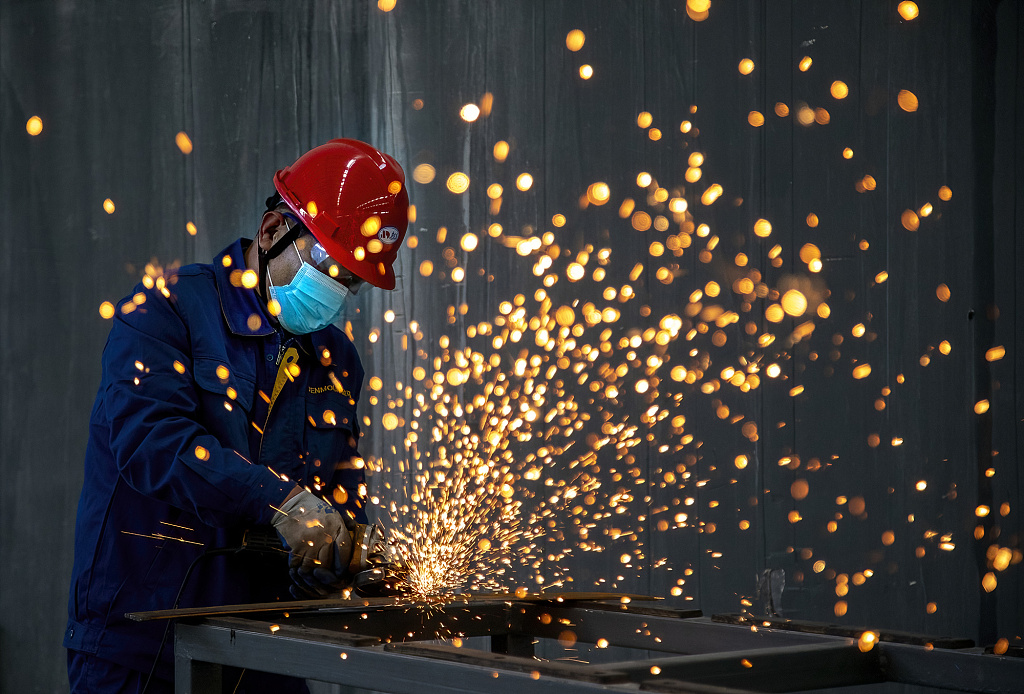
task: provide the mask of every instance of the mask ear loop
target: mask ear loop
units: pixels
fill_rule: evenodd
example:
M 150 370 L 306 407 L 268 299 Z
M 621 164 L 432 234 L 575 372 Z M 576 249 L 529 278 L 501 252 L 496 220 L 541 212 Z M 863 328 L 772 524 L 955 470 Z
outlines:
M 268 266 L 269 261 L 277 257 L 301 236 L 302 228 L 301 224 L 296 224 L 268 250 L 264 250 L 261 244 L 257 246 L 258 255 L 261 295 L 265 302 L 269 302 L 267 282 L 269 274 Z

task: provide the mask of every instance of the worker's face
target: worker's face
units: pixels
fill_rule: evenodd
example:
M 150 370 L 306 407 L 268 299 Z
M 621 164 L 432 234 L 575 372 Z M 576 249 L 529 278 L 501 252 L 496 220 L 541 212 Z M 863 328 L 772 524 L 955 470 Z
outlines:
M 348 288 L 350 294 L 357 294 L 364 281 L 354 275 L 327 255 L 314 236 L 309 231 L 304 231 L 294 242 L 294 250 L 287 249 L 269 262 L 268 267 L 273 285 L 284 286 L 291 281 L 305 262 Z M 264 226 L 270 238 L 267 248 L 271 247 L 299 222 L 292 213 L 283 206 L 279 206 L 276 210 L 265 213 Z

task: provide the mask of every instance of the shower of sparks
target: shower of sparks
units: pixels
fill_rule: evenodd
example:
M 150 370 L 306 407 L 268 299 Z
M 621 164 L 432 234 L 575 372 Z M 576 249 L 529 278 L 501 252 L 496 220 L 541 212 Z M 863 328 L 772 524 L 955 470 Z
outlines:
M 688 431 L 682 401 L 699 393 L 711 395 L 728 388 L 742 394 L 760 387 L 766 365 L 768 378 L 780 376 L 771 367 L 786 357 L 786 349 L 813 334 L 813 323 L 806 320 L 784 335 L 746 330 L 746 350 L 712 370 L 712 349 L 721 348 L 759 296 L 781 300 L 780 314 L 800 315 L 819 308 L 828 292 L 820 283 L 784 276 L 783 295 L 765 285 L 758 270 L 746 267 L 729 294 L 713 281 L 692 292 L 682 311 L 654 316 L 649 306 L 638 307 L 636 283 L 646 270 L 630 256 L 627 285 L 606 286 L 605 277 L 616 270 L 611 248 L 587 245 L 577 253 L 564 253 L 552 232 L 528 239 L 499 232 L 494 239 L 531 263 L 536 288 L 501 303 L 492 319 L 468 326 L 458 348 L 444 335 L 433 357 L 420 347 L 411 386 L 398 382 L 388 395 L 382 378 L 369 379 L 370 405 L 388 404 L 382 422 L 389 431 L 403 425 L 406 458 L 368 461 L 371 471 L 396 473 L 411 481 L 410 489 L 397 491 L 402 501 L 376 500 L 389 518 L 413 592 L 428 595 L 456 590 L 468 582 L 470 590 L 504 588 L 520 566 L 532 582 L 544 588 L 572 581 L 562 562 L 575 552 L 601 551 L 618 542 L 635 543 L 620 564 L 632 569 L 645 563 L 639 538 L 650 518 L 659 532 L 687 526 L 690 514 L 670 507 L 692 504 L 692 498 L 652 507 L 652 490 L 692 485 L 700 442 Z M 654 204 L 655 224 L 667 229 L 669 215 L 679 231 L 649 251 L 653 257 L 680 257 L 702 239 L 705 254 L 716 248 L 718 238 L 697 228 L 686 205 L 668 203 L 684 193 L 677 189 Z M 631 450 L 636 446 L 657 441 L 665 460 L 680 460 L 645 477 Z M 758 441 L 758 425 L 713 397 L 714 412 L 751 443 Z M 560 276 L 578 284 L 580 295 L 595 298 L 558 305 L 547 292 Z M 677 273 L 668 262 L 653 270 L 656 282 L 673 284 Z M 650 328 L 622 326 L 624 312 L 649 319 Z M 423 338 L 415 321 L 408 326 L 415 341 Z M 536 542 L 543 530 L 549 543 L 545 550 Z M 450 305 L 449 320 L 463 311 Z M 653 559 L 652 566 L 663 566 L 667 559 Z M 614 528 L 598 522 L 615 518 Z
M 798 375 L 811 366 L 851 382 L 880 385 L 865 401 L 872 411 L 883 412 L 892 388 L 903 384 L 903 373 L 886 386 L 859 345 L 875 339 L 870 313 L 861 313 L 848 325 L 835 325 L 828 269 L 834 246 L 823 252 L 824 240 L 790 248 L 774 229 L 771 217 L 758 215 L 740 243 L 733 230 L 717 229 L 710 210 L 742 202 L 721 182 L 707 179 L 716 153 L 699 150 L 700 119 L 696 105 L 683 114 L 633 113 L 621 127 L 646 141 L 682 140 L 688 167 L 681 176 L 651 169 L 635 173 L 636 188 L 619 189 L 597 180 L 552 210 L 550 230 L 507 227 L 501 217 L 504 198 L 527 187 L 511 171 L 504 180 L 491 174 L 477 192 L 469 184 L 469 169 L 446 172 L 448 191 L 487 198 L 487 234 L 439 228 L 410 236 L 418 281 L 431 280 L 459 289 L 448 305 L 384 322 L 400 350 L 409 354 L 412 373 L 369 379 L 367 426 L 382 423 L 391 452 L 377 450 L 366 462 L 376 504 L 407 571 L 407 590 L 425 597 L 527 584 L 540 590 L 574 584 L 573 559 L 584 553 L 606 553 L 614 568 L 586 579 L 615 589 L 645 571 L 675 571 L 669 593 L 685 598 L 696 557 L 649 555 L 653 535 L 687 529 L 710 536 L 719 527 L 705 518 L 727 492 L 709 492 L 709 483 L 731 485 L 761 466 L 757 456 L 762 430 L 752 393 L 769 387 L 803 400 L 815 386 Z M 863 565 L 847 571 L 806 547 L 791 549 L 807 569 L 794 572 L 794 583 L 816 573 L 836 582 L 835 615 L 845 616 L 851 589 L 865 584 L 874 573 Z M 608 204 L 643 245 L 629 253 L 605 243 L 578 241 L 589 209 Z M 480 277 L 492 282 L 484 256 L 500 264 L 503 251 L 510 263 L 523 263 L 516 294 L 505 296 L 491 315 L 472 297 Z M 799 476 L 785 485 L 793 502 L 803 502 L 818 487 L 816 475 L 836 460 L 793 451 L 773 462 Z M 773 113 L 809 128 L 826 127 L 843 115 L 799 100 L 792 106 L 776 102 Z M 841 513 L 811 521 L 812 508 L 784 512 L 789 524 L 817 522 L 827 534 L 841 533 L 850 521 Z M 732 430 L 734 441 L 727 465 L 709 465 L 705 440 Z M 917 201 L 901 220 L 909 232 L 925 225 L 936 201 Z M 833 78 L 815 99 L 819 103 L 849 101 L 848 83 Z M 863 169 L 850 184 L 859 193 L 872 194 L 878 183 Z M 851 518 L 866 518 L 865 498 L 854 495 L 844 509 Z M 821 210 L 804 213 L 808 230 L 829 226 L 828 215 Z M 951 551 L 952 533 L 931 531 L 933 549 Z M 905 112 L 917 109 L 917 97 L 904 90 L 896 100 Z M 508 155 L 510 136 L 493 144 L 494 159 L 501 163 Z M 424 187 L 435 180 L 432 166 L 419 163 L 417 180 Z M 696 20 L 705 19 L 710 3 L 692 2 L 686 8 Z M 447 334 L 426 336 L 422 325 L 448 324 Z M 737 80 L 755 70 L 754 58 L 741 59 Z M 762 111 L 751 111 L 746 120 L 757 128 L 767 121 Z M 651 300 L 660 291 L 681 298 L 675 305 Z M 760 519 L 740 516 L 734 522 L 742 533 Z M 885 288 L 893 279 L 876 267 L 875 286 Z M 883 446 L 879 433 L 865 432 L 869 449 Z M 854 238 L 851 253 L 867 253 L 868 240 Z M 904 442 L 901 431 L 884 439 L 894 450 Z M 571 53 L 583 45 L 574 31 L 566 42 Z M 385 341 L 382 328 L 371 329 L 370 345 Z M 892 546 L 897 535 L 887 529 L 878 546 Z M 812 58 L 806 55 L 793 70 L 812 71 Z M 589 79 L 595 68 L 583 64 L 578 74 Z M 708 549 L 713 560 L 729 549 Z M 939 201 L 953 197 L 943 185 Z M 937 351 L 950 354 L 948 340 Z M 849 147 L 839 161 L 853 158 Z
M 510 497 L 512 475 L 488 463 L 475 467 L 472 463 L 465 467 L 440 467 L 418 475 L 411 507 L 403 507 L 400 514 L 392 516 L 393 525 L 389 538 L 393 557 L 403 569 L 398 587 L 416 597 L 426 599 L 447 597 L 459 592 L 470 582 L 473 591 L 499 588 L 514 551 L 529 551 L 529 544 L 537 532 L 521 527 L 519 516 L 521 502 Z

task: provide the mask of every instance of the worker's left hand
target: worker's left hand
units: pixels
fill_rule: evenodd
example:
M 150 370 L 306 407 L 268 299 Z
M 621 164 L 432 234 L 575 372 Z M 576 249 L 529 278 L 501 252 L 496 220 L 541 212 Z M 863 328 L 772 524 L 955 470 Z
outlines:
M 289 574 L 293 582 L 288 590 L 295 599 L 313 599 L 329 597 L 349 586 L 350 581 L 349 577 L 345 576 L 347 565 L 343 563 L 341 558 L 351 553 L 350 533 L 345 535 L 347 542 L 343 547 L 340 537 L 336 542 L 333 550 L 334 556 L 333 566 L 329 569 L 316 565 L 311 574 L 298 565 L 294 556 L 290 554 L 290 565 Z

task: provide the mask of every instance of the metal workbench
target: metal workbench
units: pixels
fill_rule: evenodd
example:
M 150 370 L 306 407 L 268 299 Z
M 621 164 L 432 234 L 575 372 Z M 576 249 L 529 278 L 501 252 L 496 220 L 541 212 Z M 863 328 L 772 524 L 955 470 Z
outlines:
M 138 619 L 177 617 L 174 651 L 177 694 L 220 693 L 222 666 L 232 666 L 387 692 L 549 692 L 553 694 L 623 691 L 734 693 L 749 691 L 783 692 L 896 682 L 952 691 L 1018 694 L 1024 691 L 1024 658 L 987 654 L 965 639 L 943 639 L 879 630 L 877 642 L 865 651 L 856 629 L 784 620 L 765 621 L 746 615 L 701 616 L 698 611 L 654 609 L 638 602 L 579 600 L 569 596 L 522 599 L 473 598 L 431 606 L 398 603 L 390 599 L 298 603 L 139 614 Z M 534 646 L 553 639 L 562 644 L 600 644 L 624 659 L 590 663 L 537 659 Z M 476 637 L 489 637 L 490 651 L 466 647 Z

